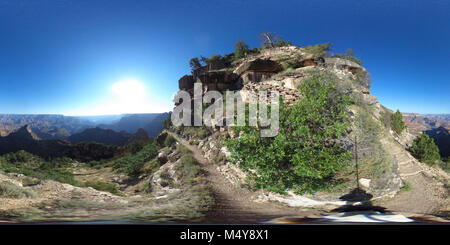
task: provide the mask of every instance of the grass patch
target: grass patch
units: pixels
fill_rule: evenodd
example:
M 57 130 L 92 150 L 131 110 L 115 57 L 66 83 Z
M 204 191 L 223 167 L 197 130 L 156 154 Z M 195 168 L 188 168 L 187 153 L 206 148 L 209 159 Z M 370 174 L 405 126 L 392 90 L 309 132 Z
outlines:
M 16 185 L 15 184 L 8 181 L 4 181 L 0 183 L 0 196 L 4 198 L 12 198 L 16 199 L 29 198 L 36 198 L 37 194 L 33 191 Z
M 199 176 L 200 172 L 201 172 L 201 168 L 198 164 L 198 162 L 190 155 L 186 155 L 182 157 L 181 162 L 182 163 L 181 168 L 181 172 L 183 180 L 184 181 L 188 183 L 192 183 L 193 179 Z
M 176 139 L 171 135 L 169 134 L 164 141 L 164 145 L 168 147 L 169 147 L 176 143 Z
M 206 128 L 202 127 L 183 127 L 181 130 L 181 134 L 184 134 L 182 135 L 192 137 L 194 138 L 203 139 L 210 135 L 210 133 Z
M 97 190 L 102 191 L 109 192 L 115 195 L 123 196 L 121 195 L 123 195 L 120 191 L 117 185 L 118 184 L 113 183 L 99 182 L 87 181 L 80 186 L 83 187 L 91 187 Z
M 410 183 L 405 181 L 404 180 L 404 185 L 400 190 L 401 192 L 406 191 L 408 191 L 412 189 L 412 187 Z
M 161 166 L 157 158 L 155 158 L 145 163 L 142 168 L 141 171 L 143 173 L 150 175 L 157 171 L 160 167 Z
M 184 145 L 178 144 L 177 146 L 177 150 L 179 151 L 184 155 L 190 154 L 190 150 L 186 147 Z

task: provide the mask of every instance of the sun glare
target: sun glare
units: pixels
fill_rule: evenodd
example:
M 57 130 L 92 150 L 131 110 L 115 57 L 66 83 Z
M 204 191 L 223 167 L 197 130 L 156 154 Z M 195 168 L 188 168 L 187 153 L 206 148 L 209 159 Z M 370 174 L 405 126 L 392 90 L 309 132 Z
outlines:
M 135 79 L 127 79 L 114 83 L 112 86 L 112 90 L 113 92 L 118 98 L 128 100 L 132 100 L 143 99 L 144 96 L 145 98 L 146 90 L 144 84 Z
M 171 108 L 162 105 L 152 98 L 151 94 L 144 83 L 136 79 L 130 78 L 118 81 L 112 84 L 110 88 L 110 96 L 104 101 L 96 105 L 76 111 L 75 113 L 70 113 L 70 115 L 111 115 L 118 114 L 139 113 L 162 112 L 170 111 Z

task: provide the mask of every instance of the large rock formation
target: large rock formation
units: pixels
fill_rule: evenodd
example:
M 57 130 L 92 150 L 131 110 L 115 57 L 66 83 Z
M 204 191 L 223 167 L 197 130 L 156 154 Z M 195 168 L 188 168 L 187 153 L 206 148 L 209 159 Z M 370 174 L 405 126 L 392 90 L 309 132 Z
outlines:
M 188 90 L 193 88 L 194 86 L 194 77 L 191 75 L 185 75 L 179 79 L 179 89 L 182 90 Z
M 360 70 L 366 70 L 358 64 L 352 61 L 346 59 L 333 57 L 328 57 L 330 58 L 325 58 L 325 62 L 326 66 L 330 68 L 339 70 L 343 71 L 352 72 L 350 73 L 355 74 Z
M 211 90 L 225 91 L 226 90 L 233 90 L 238 88 L 238 76 L 232 72 L 230 71 L 222 70 L 220 71 L 209 71 L 200 75 L 199 75 L 198 79 L 200 80 L 203 86 L 204 90 L 210 91 Z
M 238 67 L 233 72 L 240 76 L 241 80 L 244 84 L 251 82 L 257 83 L 268 79 L 273 75 L 283 70 L 281 64 L 275 61 L 268 59 L 258 59 L 253 60 L 244 62 Z

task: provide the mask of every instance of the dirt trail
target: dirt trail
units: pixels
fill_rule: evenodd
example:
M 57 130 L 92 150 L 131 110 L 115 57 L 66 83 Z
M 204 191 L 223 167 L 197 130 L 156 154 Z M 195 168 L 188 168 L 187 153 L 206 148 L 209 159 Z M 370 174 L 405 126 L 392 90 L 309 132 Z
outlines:
M 382 203 L 382 205 L 392 211 L 406 213 L 439 215 L 448 218 L 450 213 L 450 200 L 448 191 L 443 186 L 443 182 L 449 177 L 445 172 L 434 169 L 424 164 L 419 162 L 405 150 L 400 144 L 391 142 L 383 142 L 396 152 L 395 157 L 398 163 L 398 167 L 399 173 L 403 181 L 409 185 L 409 190 L 402 191 L 393 198 Z
M 185 140 L 179 137 L 175 133 L 167 132 L 171 135 L 192 152 L 194 158 L 199 162 L 206 173 L 207 178 L 214 192 L 216 203 L 212 210 L 207 216 L 205 222 L 210 223 L 261 223 L 283 216 L 302 216 L 318 214 L 320 211 L 308 210 L 306 211 L 299 208 L 294 208 L 280 204 L 267 202 L 259 203 L 253 201 L 255 193 L 245 189 L 236 186 L 229 182 L 217 169 L 217 165 L 212 164 L 207 161 L 196 147 L 191 145 Z

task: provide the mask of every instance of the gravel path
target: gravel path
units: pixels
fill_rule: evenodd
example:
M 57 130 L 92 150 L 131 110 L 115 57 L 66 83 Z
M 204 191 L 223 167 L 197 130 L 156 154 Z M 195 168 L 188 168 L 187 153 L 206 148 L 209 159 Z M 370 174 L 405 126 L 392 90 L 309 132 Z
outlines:
M 450 200 L 448 191 L 443 186 L 444 182 L 448 179 L 448 175 L 444 172 L 430 167 L 425 164 L 419 162 L 405 150 L 403 148 L 400 144 L 389 142 L 389 147 L 394 150 L 399 169 L 399 173 L 403 181 L 407 183 L 410 187 L 409 190 L 402 191 L 393 198 L 382 203 L 382 205 L 392 211 L 404 213 L 422 214 L 437 215 L 449 218 L 450 210 Z

